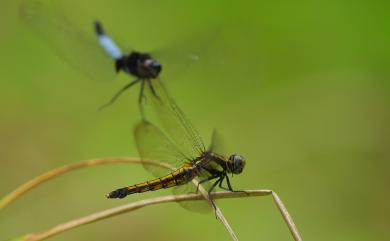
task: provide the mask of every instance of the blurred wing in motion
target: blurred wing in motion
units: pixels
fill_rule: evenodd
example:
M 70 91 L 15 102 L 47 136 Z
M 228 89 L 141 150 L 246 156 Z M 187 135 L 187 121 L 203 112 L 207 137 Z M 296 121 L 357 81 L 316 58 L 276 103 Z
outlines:
M 164 66 L 161 76 L 165 79 L 167 78 L 171 81 L 187 71 L 200 66 L 206 66 L 211 69 L 221 62 L 221 59 L 216 58 L 210 54 L 210 50 L 214 50 L 220 47 L 222 39 L 221 29 L 215 27 L 206 31 L 205 31 L 185 37 L 168 45 L 162 46 L 150 53 L 157 60 Z
M 93 30 L 93 25 L 91 20 L 90 26 L 91 30 L 90 34 L 86 34 L 80 31 L 65 18 L 60 10 L 60 6 L 55 6 L 61 1 L 43 0 L 23 0 L 20 10 L 22 20 L 36 33 L 45 40 L 55 53 L 65 61 L 69 65 L 80 72 L 86 75 L 88 78 L 96 80 L 110 80 L 115 78 L 116 74 L 114 61 L 103 49 L 99 44 L 98 39 Z
M 175 144 L 171 142 L 167 136 L 165 136 L 163 132 L 151 123 L 146 122 L 142 122 L 138 123 L 134 129 L 134 135 L 137 147 L 142 160 L 144 161 L 144 165 L 145 169 L 152 173 L 156 177 L 161 177 L 172 171 L 166 168 L 149 165 L 145 162 L 149 160 L 158 161 L 169 164 L 173 168 L 177 168 L 181 166 L 186 159 L 186 157 L 180 151 Z
M 201 58 L 199 52 L 200 51 L 192 51 L 181 48 L 180 49 L 177 45 L 176 48 L 168 48 L 155 51 L 151 52 L 152 57 L 159 61 L 163 66 L 163 70 L 161 76 L 165 77 L 170 80 L 180 77 L 184 73 L 190 69 L 196 66 L 201 62 Z
M 189 159 L 193 159 L 200 156 L 206 149 L 201 137 L 172 98 L 171 98 L 159 78 L 151 80 L 148 80 L 145 89 L 145 95 L 146 99 L 145 104 L 145 109 L 155 115 L 159 122 L 162 129 L 183 154 Z
M 213 129 L 210 146 L 209 147 L 209 151 L 211 151 L 218 154 L 223 156 L 227 153 L 228 153 L 226 149 L 225 143 L 222 137 L 221 136 L 220 132 L 219 132 L 215 129 Z

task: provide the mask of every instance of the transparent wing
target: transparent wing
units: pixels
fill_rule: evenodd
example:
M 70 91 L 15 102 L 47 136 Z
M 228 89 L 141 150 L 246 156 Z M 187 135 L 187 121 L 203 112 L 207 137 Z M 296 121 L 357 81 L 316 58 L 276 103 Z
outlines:
M 163 67 L 163 71 L 161 72 L 161 76 L 167 79 L 171 80 L 176 78 L 176 79 L 189 70 L 199 65 L 202 61 L 201 55 L 200 51 L 193 51 L 192 49 L 184 48 L 184 49 L 177 46 L 174 48 L 163 48 L 160 50 L 154 51 L 150 53 L 153 58 L 157 60 L 161 63 Z
M 86 75 L 88 78 L 96 80 L 109 80 L 114 79 L 116 74 L 114 61 L 110 56 L 105 53 L 103 49 L 99 44 L 97 37 L 95 35 L 92 21 L 89 23 L 91 30 L 88 34 L 79 30 L 66 19 L 61 12 L 60 7 L 55 5 L 62 1 L 42 0 L 23 0 L 21 5 L 20 12 L 22 20 L 51 47 L 53 51 L 69 65 L 78 71 Z
M 155 176 L 160 177 L 165 175 L 170 172 L 168 169 L 156 166 L 148 165 L 147 160 L 157 160 L 171 165 L 176 168 L 180 167 L 185 159 L 184 155 L 180 151 L 159 128 L 148 122 L 139 122 L 134 129 L 134 134 L 137 147 L 142 160 L 144 168 Z M 212 209 L 206 200 L 202 201 L 193 201 L 179 202 L 180 205 L 186 209 L 197 212 L 208 212 Z M 186 184 L 172 188 L 173 193 L 178 195 L 180 194 L 197 193 L 197 188 L 192 181 Z M 209 178 L 209 174 L 206 172 L 201 172 L 202 173 L 195 179 L 199 181 Z M 209 182 L 202 183 L 203 188 L 207 191 L 212 185 L 213 181 Z
M 180 167 L 185 159 L 185 157 L 176 146 L 175 144 L 170 141 L 168 137 L 164 135 L 162 131 L 152 124 L 147 122 L 140 122 L 135 126 L 134 131 L 134 135 L 136 143 L 137 148 L 144 165 L 145 169 L 150 172 L 156 177 L 160 177 L 170 172 L 168 169 L 147 164 L 146 162 L 149 160 L 160 161 L 168 164 L 175 168 Z
M 145 108 L 150 114 L 154 114 L 162 129 L 172 141 L 187 158 L 192 159 L 198 157 L 206 150 L 203 142 L 199 134 L 193 127 L 190 121 L 186 118 L 184 114 L 167 92 L 160 79 L 154 79 L 147 82 L 148 83 L 145 89 L 145 95 L 146 99 Z
M 179 202 L 180 205 L 184 208 L 190 211 L 196 212 L 205 213 L 209 212 L 213 210 L 207 200 L 202 200 L 200 201 L 189 201 Z M 179 186 L 178 186 L 173 189 L 173 193 L 177 195 L 183 194 L 196 193 L 197 193 L 197 186 L 192 182 L 189 183 L 185 185 Z M 209 190 L 209 189 L 216 180 L 210 180 L 212 181 L 205 182 L 200 185 L 207 191 Z M 196 179 L 198 182 L 206 179 L 210 176 L 205 172 L 201 172 L 201 173 Z
M 207 200 L 200 200 L 198 201 L 187 201 L 179 202 L 177 203 L 185 209 L 190 211 L 202 213 L 206 213 L 212 211 L 212 209 Z M 196 193 L 196 188 L 192 183 L 188 183 L 188 184 L 180 186 L 178 186 L 173 189 L 173 193 L 176 195 L 192 193 Z

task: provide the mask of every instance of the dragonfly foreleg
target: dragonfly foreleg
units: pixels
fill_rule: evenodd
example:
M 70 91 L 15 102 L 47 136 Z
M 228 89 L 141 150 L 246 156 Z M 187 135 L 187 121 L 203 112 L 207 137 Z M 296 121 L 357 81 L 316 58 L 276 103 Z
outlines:
M 243 192 L 247 194 L 248 195 L 250 194 L 245 191 L 241 190 L 233 190 L 233 189 L 230 182 L 228 175 L 225 175 L 227 184 L 228 186 L 228 188 L 225 188 L 220 186 L 222 189 L 233 192 Z

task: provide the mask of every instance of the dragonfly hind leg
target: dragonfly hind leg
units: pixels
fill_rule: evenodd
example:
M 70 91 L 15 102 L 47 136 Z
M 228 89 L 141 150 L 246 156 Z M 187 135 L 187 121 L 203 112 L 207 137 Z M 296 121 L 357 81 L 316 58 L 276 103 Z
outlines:
M 99 110 L 101 110 L 111 105 L 119 98 L 122 93 L 140 81 L 141 80 L 137 79 L 127 84 L 123 87 L 114 95 L 110 101 L 100 107 Z
M 196 192 L 194 193 L 198 193 L 199 191 L 199 187 L 201 184 L 209 181 L 219 177 L 218 175 L 215 175 L 211 176 L 202 180 L 199 181 L 197 185 Z
M 156 91 L 151 81 L 151 79 L 147 79 L 150 90 L 152 94 L 157 100 L 161 101 L 160 97 L 158 96 Z
M 215 182 L 213 184 L 208 190 L 208 192 L 209 198 L 214 210 L 216 219 L 218 219 L 217 210 L 217 208 L 212 198 L 211 197 L 211 193 L 215 188 L 218 184 L 220 186 L 222 182 L 225 177 L 225 175 L 220 176 L 219 174 L 219 179 Z
M 208 194 L 210 195 L 213 190 L 214 190 L 217 185 L 218 185 L 220 186 L 225 177 L 224 175 L 222 176 L 216 176 L 220 178 L 215 182 L 213 184 L 208 190 Z
M 138 99 L 138 103 L 141 115 L 142 121 L 146 121 L 146 119 L 144 113 L 143 104 L 143 100 L 146 100 L 146 95 L 145 97 L 144 92 L 145 80 L 141 80 L 141 86 L 139 95 Z

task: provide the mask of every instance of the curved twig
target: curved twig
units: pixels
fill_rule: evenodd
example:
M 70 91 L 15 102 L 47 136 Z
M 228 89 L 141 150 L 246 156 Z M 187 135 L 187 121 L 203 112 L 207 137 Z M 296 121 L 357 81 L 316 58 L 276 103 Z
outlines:
M 200 194 L 191 194 L 174 196 L 172 195 L 148 199 L 135 202 L 96 213 L 58 225 L 44 232 L 29 234 L 18 240 L 31 241 L 35 241 L 42 240 L 74 228 L 134 210 L 144 207 L 161 203 L 170 202 L 178 202 L 190 200 L 198 200 L 207 199 L 211 205 L 215 207 L 215 214 L 227 230 L 233 240 L 238 240 L 235 234 L 220 210 L 216 205 L 212 203 L 214 198 L 218 199 L 223 198 L 232 198 L 258 196 L 272 195 L 274 200 L 288 227 L 295 241 L 302 241 L 299 232 L 286 208 L 276 193 L 271 190 L 251 190 L 240 192 L 220 192 L 212 193 L 212 198 L 210 198 L 205 190 L 199 186 Z M 0 201 L 0 209 L 5 207 L 22 195 L 45 182 L 63 174 L 79 169 L 103 164 L 124 163 L 141 163 L 140 158 L 134 158 L 122 157 L 120 158 L 109 158 L 88 160 L 73 164 L 68 165 L 51 170 L 23 184 Z M 158 166 L 169 169 L 173 168 L 167 164 L 156 161 L 147 161 L 143 160 L 142 163 Z M 194 185 L 197 185 L 196 180 L 194 180 Z
M 129 212 L 135 210 L 145 207 L 157 204 L 171 202 L 179 202 L 191 200 L 202 200 L 205 198 L 200 194 L 187 194 L 183 195 L 171 195 L 154 198 L 138 201 L 117 207 L 102 211 L 86 216 L 61 224 L 55 226 L 45 231 L 37 233 L 30 234 L 24 237 L 23 241 L 38 241 L 43 240 L 69 230 L 91 223 Z M 298 231 L 291 217 L 282 202 L 272 190 L 247 190 L 242 192 L 217 192 L 212 194 L 212 199 L 231 198 L 250 197 L 272 195 L 280 211 L 290 230 L 295 241 L 302 241 Z
M 0 200 L 0 209 L 4 208 L 21 196 L 23 195 L 32 189 L 38 186 L 43 183 L 63 174 L 79 169 L 103 164 L 126 163 L 139 163 L 141 162 L 139 158 L 120 157 L 118 158 L 113 158 L 95 159 L 87 160 L 53 169 L 30 180 L 20 186 L 6 196 Z M 159 162 L 150 161 L 149 165 L 154 165 L 166 167 Z

